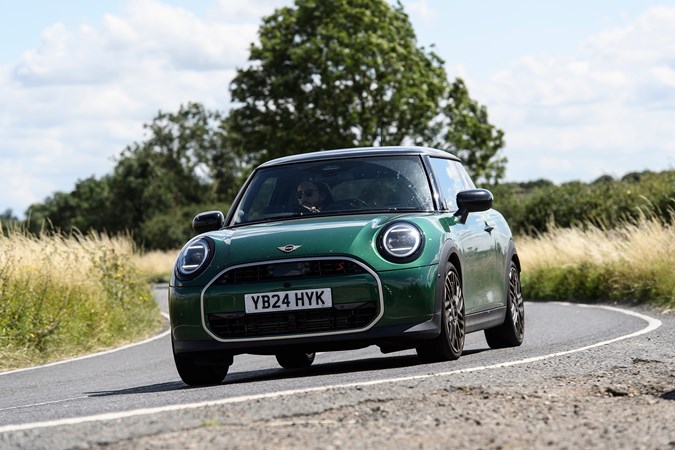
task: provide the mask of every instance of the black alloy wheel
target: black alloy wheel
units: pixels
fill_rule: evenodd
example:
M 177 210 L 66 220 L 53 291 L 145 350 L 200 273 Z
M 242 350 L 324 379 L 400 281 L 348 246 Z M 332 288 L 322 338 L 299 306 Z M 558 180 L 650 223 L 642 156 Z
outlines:
M 443 288 L 443 306 L 441 322 L 441 334 L 434 339 L 423 342 L 416 349 L 419 357 L 426 362 L 433 362 L 455 360 L 459 358 L 463 351 L 465 339 L 465 308 L 463 291 L 459 274 L 453 263 L 448 262 Z
M 524 301 L 521 289 L 520 275 L 517 267 L 515 263 L 511 260 L 509 275 L 506 316 L 503 324 L 495 328 L 485 330 L 485 337 L 489 346 L 494 349 L 520 346 L 523 342 L 525 330 L 525 318 Z
M 197 386 L 216 385 L 221 383 L 224 379 L 232 362 L 231 358 L 215 358 L 202 355 L 195 355 L 188 353 L 176 353 L 174 350 L 174 360 L 179 375 L 183 382 L 191 386 Z M 172 348 L 173 346 L 173 338 L 172 340 Z

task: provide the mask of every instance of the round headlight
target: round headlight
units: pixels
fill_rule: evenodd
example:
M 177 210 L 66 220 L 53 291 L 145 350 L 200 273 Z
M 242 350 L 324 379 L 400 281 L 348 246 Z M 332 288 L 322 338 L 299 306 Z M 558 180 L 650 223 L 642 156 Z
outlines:
M 424 244 L 424 240 L 422 231 L 412 223 L 404 222 L 397 222 L 390 225 L 380 234 L 380 238 L 378 242 L 378 247 L 382 256 L 391 261 L 400 263 L 409 262 L 417 258 L 421 252 Z
M 188 243 L 180 252 L 176 264 L 176 269 L 179 276 L 186 277 L 196 276 L 201 269 L 204 268 L 207 262 L 212 257 L 212 245 L 210 241 L 205 238 L 198 238 Z

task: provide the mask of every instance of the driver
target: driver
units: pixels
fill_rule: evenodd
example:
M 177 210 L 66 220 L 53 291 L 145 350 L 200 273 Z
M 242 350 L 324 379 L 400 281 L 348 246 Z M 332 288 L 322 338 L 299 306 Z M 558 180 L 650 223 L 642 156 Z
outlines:
M 305 180 L 300 183 L 297 188 L 297 195 L 298 203 L 313 212 L 318 212 L 330 201 L 330 194 L 328 190 L 324 185 L 316 183 L 310 180 Z

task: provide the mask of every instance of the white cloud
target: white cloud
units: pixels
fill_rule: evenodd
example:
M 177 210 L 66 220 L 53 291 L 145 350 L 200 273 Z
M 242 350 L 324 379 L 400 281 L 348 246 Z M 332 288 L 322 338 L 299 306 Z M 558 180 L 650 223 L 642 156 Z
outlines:
M 509 159 L 507 174 L 509 179 L 518 180 L 548 178 L 558 182 L 574 179 L 591 180 L 603 174 L 620 176 L 631 170 L 675 168 L 675 149 L 667 142 L 675 142 L 675 129 L 672 125 L 675 114 L 675 7 L 653 7 L 622 28 L 603 31 L 589 37 L 583 45 L 584 52 L 581 56 L 564 58 L 556 55 L 539 55 L 523 57 L 507 69 L 496 74 L 486 82 L 471 81 L 472 94 L 489 107 L 492 122 L 505 130 L 507 145 L 504 152 Z
M 110 173 L 114 165 L 113 160 L 125 146 L 143 139 L 142 124 L 151 121 L 159 110 L 176 111 L 181 103 L 196 101 L 205 104 L 207 108 L 224 110 L 229 108 L 229 85 L 237 66 L 245 64 L 250 44 L 257 39 L 256 33 L 262 16 L 271 14 L 281 2 L 220 1 L 205 18 L 181 8 L 164 4 L 157 0 L 129 1 L 126 11 L 118 15 L 104 14 L 98 23 L 74 27 L 56 23 L 43 30 L 40 47 L 27 50 L 15 64 L 0 66 L 0 156 L 0 174 L 5 182 L 5 189 L 0 190 L 0 210 L 12 208 L 15 214 L 22 214 L 29 204 L 42 201 L 57 190 L 70 191 L 78 179 Z

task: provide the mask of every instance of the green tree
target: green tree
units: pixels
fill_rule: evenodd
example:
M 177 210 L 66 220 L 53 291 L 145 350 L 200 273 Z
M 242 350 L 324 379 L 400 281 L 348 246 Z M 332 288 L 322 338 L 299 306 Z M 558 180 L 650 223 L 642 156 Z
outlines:
M 58 229 L 66 232 L 75 229 L 85 232 L 92 230 L 102 231 L 108 228 L 110 213 L 105 207 L 109 201 L 109 176 L 97 180 L 94 176 L 76 182 L 75 187 L 70 193 L 58 192 L 46 198 L 44 202 L 31 205 L 27 212 L 29 230 L 37 233 L 45 227 Z
M 449 151 L 462 159 L 472 177 L 479 183 L 497 184 L 504 177 L 505 167 L 507 160 L 500 152 L 504 145 L 504 132 L 493 125 L 489 122 L 487 108 L 471 98 L 463 79 L 457 78 L 451 85 L 441 107 L 441 113 L 436 121 L 429 129 L 432 135 L 437 134 L 430 141 L 430 146 Z
M 449 85 L 440 57 L 417 46 L 415 33 L 401 5 L 390 6 L 385 0 L 296 0 L 295 6 L 282 8 L 263 20 L 259 31 L 260 43 L 250 46 L 250 67 L 239 70 L 230 87 L 235 106 L 228 115 L 228 132 L 233 146 L 250 154 L 258 161 L 305 151 L 360 146 L 407 145 L 433 145 L 456 153 L 465 159 L 472 173 L 493 181 L 502 178 L 506 159 L 496 154 L 503 145 L 503 132 L 488 123 L 487 110 L 471 99 L 463 82 L 459 79 Z
M 228 204 L 239 185 L 244 169 L 243 159 L 229 150 L 225 143 L 226 136 L 220 112 L 207 111 L 201 104 L 189 103 L 173 113 L 159 112 L 152 122 L 144 125 L 147 135 L 146 140 L 127 146 L 117 159 L 113 173 L 98 180 L 93 177 L 78 181 L 73 191 L 69 193 L 58 192 L 30 208 L 30 229 L 37 233 L 44 225 L 68 232 L 74 227 L 83 232 L 94 230 L 113 233 L 130 232 L 139 244 L 148 244 L 155 248 L 173 248 L 189 237 L 189 219 L 171 227 L 171 220 L 180 220 L 199 211 L 199 204 Z
M 148 229 L 142 224 L 158 214 L 164 214 L 174 208 L 216 201 L 228 201 L 236 190 L 243 168 L 241 160 L 235 153 L 229 151 L 225 143 L 225 133 L 220 113 L 205 110 L 202 105 L 191 103 L 172 113 L 160 112 L 150 124 L 143 125 L 150 135 L 145 141 L 128 146 L 120 155 L 110 181 L 110 206 L 116 215 L 110 220 L 115 231 Z
M 297 0 L 295 8 L 286 7 L 265 18 L 259 32 L 260 45 L 252 45 L 250 53 L 251 66 L 238 72 L 231 85 L 232 99 L 242 105 L 231 110 L 229 118 L 232 135 L 238 145 L 259 153 L 259 158 L 264 159 L 312 150 L 371 145 L 397 145 L 408 139 L 420 136 L 437 111 L 439 100 L 448 86 L 441 59 L 417 47 L 413 29 L 401 6 L 392 7 L 383 0 Z

